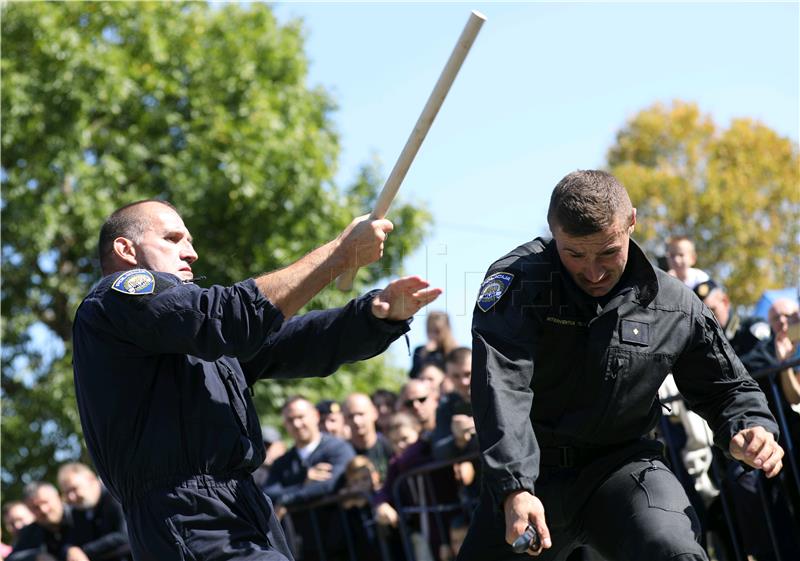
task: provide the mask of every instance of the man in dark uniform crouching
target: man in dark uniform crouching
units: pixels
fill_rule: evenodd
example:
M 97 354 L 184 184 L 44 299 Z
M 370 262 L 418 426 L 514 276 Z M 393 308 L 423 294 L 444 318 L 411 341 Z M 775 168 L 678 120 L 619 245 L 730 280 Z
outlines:
M 783 451 L 776 441 L 778 429 L 758 385 L 748 376 L 709 309 L 681 282 L 654 268 L 631 238 L 637 215 L 623 186 L 610 174 L 600 171 L 576 171 L 560 181 L 552 195 L 547 216 L 554 240 L 534 239 L 492 264 L 480 291 L 473 318 L 472 402 L 483 466 L 481 502 L 459 556 L 459 561 L 517 559 L 510 546 L 531 524 L 538 532 L 542 544 L 526 553 L 547 559 L 562 561 L 577 547 L 588 546 L 610 561 L 707 560 L 697 540 L 698 522 L 683 488 L 663 461 L 661 445 L 647 437 L 662 414 L 656 391 L 670 371 L 689 406 L 706 419 L 714 431 L 716 445 L 740 461 L 773 477 L 781 470 Z
M 354 300 L 342 308 L 292 316 L 344 269 L 374 262 L 382 255 L 384 239 L 393 226 L 386 220 L 355 219 L 338 237 L 285 268 L 225 287 L 202 288 L 193 282 L 192 264 L 198 259 L 190 234 L 176 210 L 167 203 L 150 200 L 132 204 L 115 211 L 103 225 L 98 246 L 104 277 L 80 305 L 74 323 L 74 369 L 77 400 L 87 445 L 103 482 L 124 507 L 134 559 L 139 561 L 202 560 L 286 560 L 292 557 L 269 500 L 259 491 L 250 474 L 263 463 L 265 452 L 259 422 L 250 394 L 253 383 L 262 378 L 329 375 L 344 363 L 376 356 L 407 330 L 410 316 L 442 293 L 417 277 L 404 277 Z

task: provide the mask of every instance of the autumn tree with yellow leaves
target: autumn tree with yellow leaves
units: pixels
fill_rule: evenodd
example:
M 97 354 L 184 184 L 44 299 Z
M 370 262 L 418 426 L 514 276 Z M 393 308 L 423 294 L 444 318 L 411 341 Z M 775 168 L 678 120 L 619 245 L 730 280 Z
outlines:
M 651 254 L 662 255 L 666 239 L 675 235 L 686 235 L 695 241 L 698 255 L 698 267 L 704 269 L 716 280 L 724 284 L 734 304 L 752 305 L 766 289 L 797 285 L 800 273 L 800 166 L 797 144 L 755 120 L 744 118 L 733 119 L 727 128 L 720 127 L 694 104 L 676 101 L 670 105 L 656 104 L 636 114 L 620 131 L 608 154 L 608 169 L 627 187 L 639 217 L 635 237 Z

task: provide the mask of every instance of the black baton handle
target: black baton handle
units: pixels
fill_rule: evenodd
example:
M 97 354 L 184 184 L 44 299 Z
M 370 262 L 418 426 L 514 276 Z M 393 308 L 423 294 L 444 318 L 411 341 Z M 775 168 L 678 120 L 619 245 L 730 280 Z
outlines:
M 529 549 L 538 550 L 540 547 L 540 538 L 535 528 L 529 524 L 523 534 L 513 542 L 512 547 L 513 551 L 519 554 L 524 553 Z

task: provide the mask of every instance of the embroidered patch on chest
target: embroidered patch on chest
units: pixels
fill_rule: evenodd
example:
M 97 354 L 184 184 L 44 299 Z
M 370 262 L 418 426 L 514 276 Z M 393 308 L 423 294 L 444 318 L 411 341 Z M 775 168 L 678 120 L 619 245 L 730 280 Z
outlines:
M 623 319 L 621 323 L 621 330 L 620 337 L 623 342 L 645 346 L 649 346 L 649 324 L 646 323 Z
M 134 269 L 123 273 L 112 284 L 111 288 L 119 292 L 130 295 L 145 295 L 153 293 L 155 285 L 155 279 L 150 271 L 139 269 Z
M 490 275 L 485 279 L 480 288 L 479 295 L 477 301 L 477 305 L 482 311 L 486 312 L 494 306 L 498 302 L 509 287 L 514 277 L 513 273 L 501 272 Z

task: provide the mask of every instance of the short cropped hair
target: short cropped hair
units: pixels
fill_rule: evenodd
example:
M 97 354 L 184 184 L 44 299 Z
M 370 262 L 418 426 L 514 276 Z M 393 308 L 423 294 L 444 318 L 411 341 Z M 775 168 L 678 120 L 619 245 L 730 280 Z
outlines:
M 27 484 L 23 489 L 23 499 L 27 502 L 32 500 L 41 489 L 45 488 L 50 490 L 58 495 L 59 493 L 55 486 L 49 483 L 41 481 L 35 481 Z
M 96 478 L 97 476 L 95 472 L 87 465 L 80 462 L 71 462 L 61 465 L 56 476 L 59 482 L 66 475 L 70 473 L 84 473 Z
M 302 401 L 307 402 L 313 408 L 316 410 L 316 406 L 309 399 L 302 395 L 297 394 L 289 397 L 284 403 L 281 408 L 281 413 L 285 412 L 287 408 L 297 402 Z
M 445 361 L 446 364 L 458 364 L 465 360 L 472 355 L 472 350 L 468 347 L 458 347 L 447 354 Z
M 137 208 L 144 203 L 154 202 L 162 204 L 176 211 L 174 206 L 168 202 L 155 199 L 147 199 L 134 202 L 117 209 L 106 219 L 101 228 L 98 241 L 98 255 L 102 272 L 104 273 L 110 269 L 114 240 L 119 237 L 124 237 L 138 243 L 149 225 L 149 218 Z
M 584 236 L 594 234 L 611 226 L 620 218 L 631 221 L 633 217 L 633 208 L 628 194 L 624 187 L 612 174 L 598 170 L 578 170 L 567 175 L 557 184 L 552 193 L 547 218 L 552 232 L 557 225 L 567 234 L 573 236 Z

